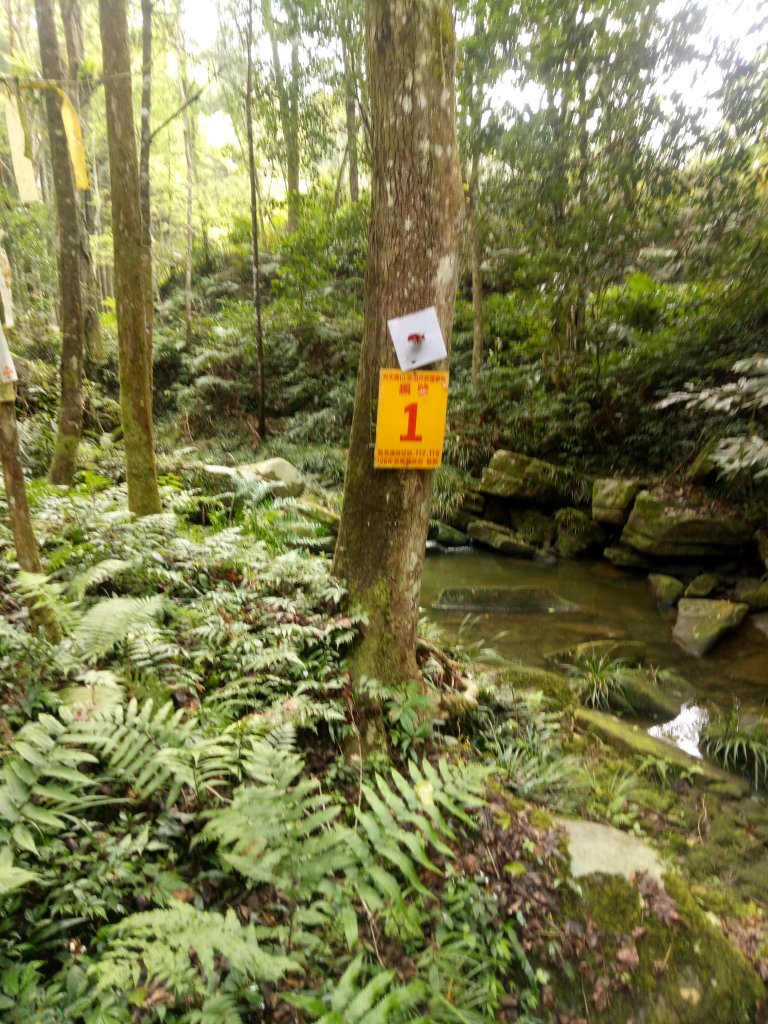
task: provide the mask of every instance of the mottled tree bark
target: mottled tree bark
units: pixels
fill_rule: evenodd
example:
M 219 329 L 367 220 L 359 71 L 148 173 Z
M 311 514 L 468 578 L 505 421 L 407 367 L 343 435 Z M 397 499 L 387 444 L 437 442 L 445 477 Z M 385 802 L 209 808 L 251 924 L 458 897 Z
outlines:
M 90 243 L 90 233 L 93 217 L 91 192 L 83 192 L 79 210 L 81 278 L 83 301 L 83 318 L 85 361 L 97 362 L 103 355 L 101 324 L 101 293 L 92 258 Z M 93 87 L 90 78 L 81 83 L 81 70 L 84 59 L 84 44 L 82 20 L 79 0 L 60 0 L 60 10 L 64 32 L 71 93 L 80 118 L 87 151 L 87 130 L 91 96 Z
M 333 566 L 334 573 L 347 581 L 352 597 L 368 613 L 368 623 L 351 659 L 354 676 L 397 682 L 418 677 L 415 652 L 421 579 L 434 477 L 431 471 L 374 470 L 373 449 L 380 368 L 397 366 L 387 327 L 387 319 L 434 305 L 448 346 L 450 342 L 458 271 L 459 229 L 464 201 L 456 142 L 454 79 L 455 42 L 451 10 L 448 0 L 368 0 L 366 37 L 372 122 L 372 207 L 365 281 L 365 321 L 340 530 Z
M 357 102 L 353 66 L 349 50 L 342 37 L 342 48 L 344 67 L 345 89 L 345 115 L 347 140 L 348 170 L 350 197 L 350 202 L 357 202 L 359 198 L 358 143 L 357 136 Z
M 186 248 L 185 271 L 185 328 L 187 344 L 191 342 L 192 320 L 192 290 L 194 233 L 193 224 L 194 188 L 196 176 L 195 157 L 190 116 L 189 93 L 186 71 L 186 60 L 184 39 L 181 24 L 182 6 L 179 2 L 176 12 L 177 81 L 181 103 L 181 111 L 187 175 L 186 198 Z
M 67 141 L 61 116 L 59 96 L 52 90 L 46 90 L 45 99 L 59 237 L 58 253 L 62 342 L 60 375 L 61 379 L 61 403 L 56 441 L 49 476 L 52 483 L 69 485 L 73 481 L 83 421 L 82 375 L 83 371 L 84 321 L 81 275 L 79 208 Z M 53 0 L 34 0 L 43 73 L 45 78 L 60 81 L 65 77 L 59 53 Z
M 479 153 L 473 154 L 467 199 L 467 222 L 470 246 L 472 287 L 473 329 L 473 341 L 471 375 L 472 386 L 475 394 L 479 395 L 479 383 L 483 357 L 485 327 L 482 271 L 481 267 L 482 255 L 478 210 L 479 166 Z
M 151 224 L 151 201 L 150 156 L 152 138 L 151 121 L 153 42 L 153 0 L 141 0 L 142 18 L 142 80 L 140 136 L 140 204 L 142 224 L 142 263 L 144 279 L 145 318 L 147 333 L 147 342 L 150 355 L 148 366 L 150 377 L 149 388 L 152 393 L 152 358 L 154 310 L 154 287 Z
M 250 0 L 247 10 L 246 42 L 247 52 L 246 98 L 245 107 L 249 174 L 252 241 L 252 283 L 257 349 L 257 360 L 259 380 L 259 398 L 258 429 L 262 440 L 266 435 L 265 389 L 265 376 L 261 300 L 261 286 L 259 268 L 259 232 L 257 182 L 252 111 L 254 70 L 253 65 L 253 2 Z
M 99 0 L 100 24 L 105 84 L 114 253 L 114 277 L 118 333 L 121 414 L 125 446 L 129 509 L 140 516 L 161 511 L 153 445 L 152 398 L 149 386 L 151 353 L 149 349 L 146 319 L 138 163 L 133 114 L 126 0 Z
M 15 408 L 15 385 L 0 382 L 0 460 L 2 464 L 4 484 L 9 516 L 18 562 L 22 570 L 33 573 L 42 573 L 43 569 L 30 515 L 19 447 Z M 50 609 L 30 607 L 30 620 L 35 628 L 43 628 L 50 643 L 58 643 L 62 637 L 58 622 Z
M 288 219 L 287 225 L 289 232 L 295 231 L 298 225 L 300 201 L 300 149 L 298 125 L 299 111 L 300 67 L 298 39 L 294 38 L 291 42 L 291 73 L 289 82 L 286 81 L 279 53 L 279 41 L 273 14 L 271 0 L 261 0 L 262 16 L 271 44 L 273 69 L 285 158 Z

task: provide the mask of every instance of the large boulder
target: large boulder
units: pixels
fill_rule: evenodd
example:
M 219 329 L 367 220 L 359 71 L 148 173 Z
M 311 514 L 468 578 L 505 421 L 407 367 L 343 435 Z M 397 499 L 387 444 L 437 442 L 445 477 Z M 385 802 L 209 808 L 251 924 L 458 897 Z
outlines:
M 476 520 L 468 524 L 467 532 L 470 539 L 477 544 L 490 548 L 503 554 L 526 558 L 534 558 L 537 549 L 518 534 L 507 528 L 485 520 Z
M 478 587 L 445 589 L 441 593 L 435 607 L 442 610 L 481 611 L 493 611 L 509 613 L 560 614 L 580 612 L 580 606 L 543 587 L 518 586 L 520 587 Z
M 562 508 L 554 516 L 557 529 L 557 536 L 555 547 L 558 554 L 566 558 L 574 558 L 586 555 L 602 548 L 605 542 L 605 538 L 602 528 L 587 515 L 574 508 Z
M 723 509 L 709 504 L 686 505 L 675 496 L 669 496 L 659 491 L 641 491 L 637 496 L 627 524 L 622 534 L 621 543 L 643 554 L 663 558 L 705 558 L 722 560 L 737 551 L 751 540 L 751 530 L 746 524 Z
M 285 459 L 277 457 L 251 464 L 244 464 L 237 467 L 237 471 L 246 481 L 253 481 L 260 480 L 274 482 L 275 486 L 272 492 L 278 497 L 298 497 L 304 492 L 304 481 L 298 469 Z
M 768 609 L 768 579 L 762 580 L 751 578 L 746 578 L 739 581 L 734 589 L 733 595 L 735 601 L 747 604 L 752 611 L 763 611 Z
M 595 481 L 593 485 L 592 496 L 592 518 L 597 522 L 609 525 L 623 526 L 626 522 L 636 497 L 642 488 L 641 483 L 635 480 L 620 478 L 602 478 Z
M 482 493 L 520 504 L 530 504 L 550 509 L 555 509 L 564 505 L 580 501 L 585 495 L 586 483 L 578 474 L 535 458 L 499 449 L 494 453 L 487 468 L 483 472 L 479 489 Z
M 677 619 L 673 632 L 673 636 L 680 646 L 697 657 L 705 655 L 723 635 L 737 628 L 741 624 L 749 609 L 747 604 L 718 600 L 684 598 L 679 602 Z

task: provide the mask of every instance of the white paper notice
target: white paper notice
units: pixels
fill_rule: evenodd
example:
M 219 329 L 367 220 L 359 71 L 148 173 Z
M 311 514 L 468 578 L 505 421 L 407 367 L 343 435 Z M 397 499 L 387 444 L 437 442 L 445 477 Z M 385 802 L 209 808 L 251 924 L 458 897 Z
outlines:
M 13 361 L 2 327 L 0 327 L 0 383 L 12 383 L 17 381 L 17 375 Z
M 388 321 L 388 327 L 396 352 L 401 370 L 406 371 L 419 368 L 446 358 L 447 352 L 435 308 L 428 308 Z

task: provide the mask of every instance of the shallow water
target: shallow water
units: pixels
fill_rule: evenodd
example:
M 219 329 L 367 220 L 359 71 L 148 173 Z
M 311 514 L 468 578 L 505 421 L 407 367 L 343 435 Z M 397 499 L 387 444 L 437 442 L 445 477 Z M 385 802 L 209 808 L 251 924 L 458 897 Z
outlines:
M 768 713 L 768 640 L 748 618 L 740 630 L 724 639 L 706 658 L 698 659 L 683 652 L 671 638 L 676 613 L 659 611 L 646 578 L 617 569 L 604 561 L 559 561 L 553 566 L 466 549 L 427 557 L 422 586 L 421 606 L 452 640 L 456 638 L 466 615 L 461 612 L 443 611 L 432 607 L 443 589 L 454 587 L 495 586 L 543 586 L 580 605 L 582 612 L 576 615 L 473 613 L 462 631 L 461 642 L 485 641 L 508 660 L 543 667 L 545 653 L 584 641 L 609 638 L 641 640 L 647 645 L 649 663 L 678 670 L 694 686 L 697 701 L 710 700 L 727 709 L 735 696 L 740 700 L 744 709 Z

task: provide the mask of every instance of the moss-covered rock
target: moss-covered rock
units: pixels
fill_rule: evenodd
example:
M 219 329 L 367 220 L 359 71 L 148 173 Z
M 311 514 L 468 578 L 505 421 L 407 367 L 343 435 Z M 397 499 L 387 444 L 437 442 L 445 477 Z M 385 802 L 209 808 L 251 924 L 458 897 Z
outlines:
M 492 549 L 502 554 L 524 558 L 534 558 L 537 549 L 512 530 L 485 520 L 475 520 L 469 524 L 467 532 L 470 539 L 475 543 Z
M 653 564 L 651 560 L 639 554 L 630 548 L 621 544 L 609 546 L 605 548 L 603 554 L 604 558 L 617 568 L 646 571 L 653 568 Z
M 659 608 L 668 609 L 674 607 L 683 595 L 684 591 L 684 584 L 674 577 L 663 574 L 649 574 L 648 580 Z
M 673 632 L 674 639 L 688 652 L 698 657 L 705 655 L 723 635 L 737 628 L 741 623 L 749 610 L 747 605 L 721 600 L 697 599 L 684 598 L 679 602 L 677 619 Z
M 702 502 L 696 505 L 685 504 L 679 499 L 659 491 L 641 491 L 638 495 L 621 538 L 621 543 L 643 554 L 663 558 L 709 558 L 721 560 L 745 546 L 751 539 L 751 529 L 734 515 Z
M 520 689 L 541 691 L 548 697 L 553 705 L 562 710 L 572 709 L 577 703 L 575 696 L 566 679 L 556 673 L 534 667 L 522 665 L 506 666 L 495 674 L 495 678 L 500 688 L 511 687 L 515 690 Z
M 703 573 L 695 577 L 686 587 L 684 596 L 687 598 L 708 598 L 720 585 L 722 581 L 721 577 L 715 573 Z
M 679 714 L 683 701 L 683 696 L 675 692 L 674 688 L 659 685 L 658 678 L 654 671 L 641 668 L 622 669 L 621 679 L 624 698 L 632 713 L 641 717 L 657 718 L 667 721 L 673 719 Z
M 547 665 L 575 665 L 582 664 L 591 659 L 602 658 L 623 662 L 628 665 L 640 665 L 645 661 L 647 650 L 646 646 L 642 641 L 620 640 L 607 639 L 609 640 L 593 640 L 580 643 L 570 648 L 560 649 L 546 654 L 544 660 Z
M 588 709 L 580 708 L 575 711 L 575 719 L 578 725 L 621 753 L 645 757 L 649 756 L 667 761 L 683 771 L 695 771 L 699 782 L 720 795 L 738 798 L 749 793 L 750 787 L 748 782 L 704 761 L 696 760 L 672 744 L 652 737 L 642 728 L 611 715 Z
M 555 516 L 555 522 L 557 529 L 557 537 L 555 545 L 558 554 L 566 558 L 576 558 L 601 549 L 605 542 L 605 535 L 601 527 L 587 515 L 574 508 L 559 509 Z
M 585 953 L 579 971 L 570 982 L 564 974 L 555 981 L 557 1007 L 583 1012 L 587 990 L 583 978 L 593 970 L 595 979 L 607 978 L 607 993 L 598 1006 L 590 1006 L 590 1020 L 618 1024 L 705 1024 L 746 1024 L 753 1020 L 758 1001 L 764 994 L 763 984 L 747 962 L 695 903 L 682 879 L 667 873 L 662 891 L 652 882 L 642 881 L 641 887 L 616 875 L 596 874 L 580 879 L 580 894 L 568 893 L 563 912 L 573 921 L 593 921 L 600 938 L 593 951 Z M 605 991 L 599 985 L 590 992 L 593 1001 L 595 991 Z
M 556 534 L 556 528 L 554 518 L 540 511 L 533 509 L 513 509 L 508 510 L 509 526 L 528 542 L 542 548 L 550 547 L 554 542 Z
M 468 538 L 466 534 L 459 530 L 443 522 L 439 522 L 434 531 L 434 538 L 443 548 L 454 548 L 463 547 L 468 544 Z
M 503 450 L 494 453 L 487 469 L 483 471 L 481 483 L 479 490 L 483 493 L 521 504 L 530 504 L 553 509 L 580 499 L 585 493 L 585 482 L 578 474 L 535 458 Z
M 633 503 L 642 486 L 639 481 L 623 478 L 605 478 L 594 481 L 592 495 L 592 517 L 596 522 L 616 526 L 623 526 L 626 522 Z
M 753 611 L 762 611 L 768 609 L 768 579 L 761 580 L 752 578 L 746 578 L 738 581 L 733 593 L 734 600 L 745 604 Z

